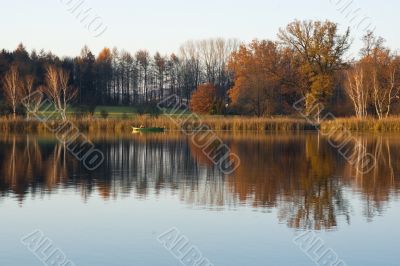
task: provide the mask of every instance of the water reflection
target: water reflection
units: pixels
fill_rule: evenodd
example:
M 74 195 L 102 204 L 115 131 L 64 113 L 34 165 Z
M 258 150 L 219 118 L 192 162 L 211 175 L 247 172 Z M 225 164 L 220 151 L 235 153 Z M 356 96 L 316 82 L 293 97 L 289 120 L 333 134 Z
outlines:
M 293 228 L 308 229 L 334 229 L 342 223 L 351 223 L 352 211 L 352 198 L 357 195 L 361 198 L 363 215 L 371 222 L 376 215 L 382 215 L 392 202 L 398 200 L 400 184 L 399 174 L 400 170 L 396 163 L 399 159 L 400 137 L 388 136 L 357 136 L 352 148 L 356 153 L 359 146 L 376 157 L 377 165 L 370 173 L 364 174 L 357 170 L 357 166 L 347 162 L 327 140 L 316 134 L 278 135 L 264 135 L 222 136 L 225 142 L 241 158 L 241 164 L 238 170 L 230 176 L 225 176 L 185 137 L 177 135 L 165 135 L 131 136 L 119 139 L 95 139 L 94 144 L 105 154 L 105 161 L 102 167 L 94 172 L 87 171 L 74 157 L 69 154 L 64 145 L 51 138 L 24 136 L 3 136 L 0 142 L 0 158 L 1 166 L 0 187 L 1 197 L 16 197 L 23 206 L 26 195 L 39 196 L 56 193 L 61 189 L 79 192 L 85 201 L 96 193 L 106 200 L 132 196 L 142 199 L 162 193 L 170 193 L 177 196 L 186 204 L 193 207 L 220 210 L 228 208 L 234 209 L 244 205 L 259 211 L 277 210 L 279 222 Z

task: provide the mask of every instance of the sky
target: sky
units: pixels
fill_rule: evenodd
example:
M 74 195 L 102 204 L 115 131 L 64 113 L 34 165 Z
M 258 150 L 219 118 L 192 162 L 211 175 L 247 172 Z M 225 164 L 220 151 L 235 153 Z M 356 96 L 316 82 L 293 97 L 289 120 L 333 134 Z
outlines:
M 388 46 L 396 50 L 400 47 L 400 37 L 396 25 L 400 3 L 396 0 L 379 1 L 375 0 L 241 0 L 139 0 L 39 0 L 35 1 L 21 0 L 0 0 L 1 5 L 0 16 L 0 49 L 13 50 L 21 41 L 29 51 L 33 49 L 51 51 L 60 56 L 74 56 L 79 54 L 82 47 L 86 44 L 96 54 L 104 47 L 117 47 L 131 53 L 144 48 L 153 53 L 159 50 L 163 55 L 178 51 L 180 45 L 186 41 L 219 37 L 228 38 L 236 38 L 246 42 L 256 39 L 275 39 L 279 29 L 296 19 L 329 20 L 339 23 L 341 31 L 351 26 L 353 43 L 350 55 L 356 54 L 362 44 L 360 39 L 365 32 L 364 28 L 375 29 L 376 34 L 386 38 Z M 81 22 L 86 13 L 87 18 Z

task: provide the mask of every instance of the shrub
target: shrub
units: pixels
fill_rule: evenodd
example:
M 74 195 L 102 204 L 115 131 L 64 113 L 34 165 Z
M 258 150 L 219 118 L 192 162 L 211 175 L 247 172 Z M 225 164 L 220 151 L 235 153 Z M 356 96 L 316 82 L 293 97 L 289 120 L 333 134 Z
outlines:
M 194 113 L 203 114 L 213 114 L 217 113 L 216 98 L 216 89 L 214 85 L 210 84 L 201 84 L 197 89 L 192 95 L 192 99 L 190 105 L 190 110 L 194 112 Z
M 153 116 L 157 116 L 161 114 L 161 110 L 158 108 L 156 103 L 147 103 L 149 104 L 144 104 L 136 106 L 136 111 L 137 109 L 138 114 L 142 115 L 147 114 L 149 114 Z
M 4 103 L 0 103 L 0 115 L 3 116 L 9 115 L 11 112 L 10 113 L 10 108 Z
M 100 114 L 103 119 L 106 119 L 109 115 L 109 113 L 105 110 L 104 109 L 100 111 Z

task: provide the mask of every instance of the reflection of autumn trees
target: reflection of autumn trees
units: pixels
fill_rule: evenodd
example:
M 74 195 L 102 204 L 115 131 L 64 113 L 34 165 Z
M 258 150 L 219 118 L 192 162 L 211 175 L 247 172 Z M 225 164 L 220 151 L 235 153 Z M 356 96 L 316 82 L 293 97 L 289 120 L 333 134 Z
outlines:
M 396 138 L 374 137 L 356 137 L 350 147 L 359 158 L 363 156 L 360 152 L 373 154 L 377 160 L 377 166 L 367 175 L 362 175 L 357 169 L 357 164 L 347 162 L 338 152 L 335 148 L 328 144 L 327 140 L 321 136 L 310 135 L 306 136 L 284 136 L 269 138 L 262 138 L 252 141 L 247 138 L 241 141 L 234 141 L 232 145 L 233 152 L 237 153 L 241 159 L 241 166 L 229 180 L 230 186 L 235 194 L 237 194 L 241 201 L 252 199 L 252 204 L 257 207 L 278 207 L 280 220 L 284 221 L 291 227 L 316 229 L 331 228 L 337 226 L 337 217 L 342 215 L 344 219 L 349 220 L 349 200 L 345 198 L 344 188 L 349 187 L 362 195 L 365 210 L 364 215 L 370 218 L 384 210 L 394 193 L 398 193 L 400 186 L 400 180 L 394 176 L 400 171 L 395 163 L 400 157 L 399 151 L 400 140 Z M 361 144 L 364 149 L 359 149 Z
M 16 136 L 14 136 L 6 143 L 5 143 L 0 156 L 0 161 L 2 162 L 0 172 L 2 177 L 0 180 L 0 187 L 5 189 L 1 189 L 2 192 L 12 191 L 18 195 L 22 196 L 23 192 L 29 188 L 29 184 L 33 182 L 36 173 L 42 169 L 42 159 L 41 150 L 37 142 L 31 139 L 28 135 L 22 144 Z M 33 185 L 32 189 L 34 189 Z
M 377 167 L 370 173 L 363 175 L 358 171 L 355 165 L 349 164 L 325 138 L 314 134 L 286 135 L 281 134 L 264 136 L 235 136 L 223 137 L 224 141 L 241 159 L 241 167 L 231 176 L 223 176 L 204 154 L 185 137 L 169 137 L 165 135 L 145 136 L 136 136 L 128 139 L 101 141 L 95 146 L 104 152 L 105 161 L 101 169 L 94 172 L 89 172 L 69 154 L 64 145 L 53 140 L 11 136 L 0 140 L 0 159 L 1 163 L 0 192 L 5 196 L 12 191 L 22 201 L 28 193 L 36 194 L 57 193 L 59 188 L 75 189 L 85 200 L 95 193 L 106 199 L 133 196 L 144 198 L 150 195 L 158 195 L 168 193 L 178 196 L 184 202 L 192 206 L 216 209 L 229 208 L 245 205 L 258 209 L 272 208 L 277 209 L 279 220 L 294 228 L 330 229 L 338 226 L 340 220 L 350 221 L 349 188 L 361 196 L 364 209 L 363 213 L 369 219 L 383 212 L 400 188 L 398 174 L 400 170 L 396 163 L 400 158 L 399 148 L 400 139 L 395 137 L 357 137 L 352 145 L 362 145 L 377 158 Z
M 97 192 L 105 198 L 121 195 L 129 195 L 133 190 L 137 195 L 145 197 L 151 189 L 157 193 L 166 188 L 174 190 L 184 186 L 194 191 L 197 190 L 199 173 L 208 167 L 200 167 L 192 157 L 185 139 L 168 140 L 164 138 L 140 138 L 133 141 L 128 140 L 122 141 L 113 141 L 97 145 L 105 154 L 106 159 L 101 169 L 95 172 L 89 172 L 67 151 L 65 145 L 54 140 L 40 140 L 34 139 L 26 140 L 20 137 L 13 137 L 1 140 L 0 159 L 3 164 L 1 169 L 0 186 L 0 191 L 6 193 L 10 190 L 24 198 L 31 187 L 33 192 L 50 193 L 60 187 L 70 187 L 78 189 L 86 200 L 93 192 Z
M 367 148 L 362 152 L 367 152 L 374 156 L 376 163 L 374 168 L 369 172 L 364 174 L 359 172 L 355 167 L 347 166 L 344 171 L 345 182 L 357 192 L 361 194 L 365 203 L 364 206 L 364 215 L 370 219 L 378 214 L 382 214 L 387 204 L 393 197 L 398 196 L 400 185 L 399 173 L 400 169 L 397 163 L 399 160 L 400 155 L 399 151 L 400 147 L 400 141 L 397 137 L 385 136 L 372 137 L 368 136 L 357 136 L 355 139 L 357 145 L 362 145 Z
M 279 211 L 279 219 L 286 222 L 290 227 L 320 229 L 333 227 L 337 225 L 336 216 L 341 215 L 348 216 L 348 202 L 344 199 L 342 186 L 339 180 L 333 177 L 335 167 L 334 152 L 331 147 L 321 144 L 315 136 L 285 136 L 281 137 L 267 138 L 254 141 L 245 141 L 232 143 L 233 151 L 237 153 L 241 159 L 241 167 L 230 179 L 231 187 L 241 200 L 246 200 L 252 195 L 254 207 L 276 207 Z
M 11 191 L 18 195 L 22 201 L 24 197 L 29 191 L 33 194 L 50 192 L 63 184 L 68 183 L 72 174 L 77 168 L 77 164 L 71 160 L 67 153 L 65 145 L 59 144 L 54 141 L 40 141 L 32 136 L 21 137 L 13 136 L 1 143 L 2 148 L 0 152 L 0 159 L 2 163 L 2 167 L 0 170 L 2 177 L 0 180 L 0 189 L 3 194 L 7 193 Z

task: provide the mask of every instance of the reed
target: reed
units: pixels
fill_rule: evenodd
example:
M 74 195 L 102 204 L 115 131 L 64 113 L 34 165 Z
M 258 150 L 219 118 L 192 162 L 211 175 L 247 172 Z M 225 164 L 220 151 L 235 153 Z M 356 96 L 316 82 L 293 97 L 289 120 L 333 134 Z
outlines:
M 80 132 L 90 134 L 102 133 L 117 134 L 123 134 L 131 131 L 132 126 L 138 127 L 142 125 L 145 127 L 163 127 L 170 131 L 178 131 L 183 128 L 188 129 L 198 128 L 199 125 L 203 125 L 215 131 L 231 131 L 238 132 L 251 131 L 255 132 L 276 131 L 293 131 L 312 130 L 315 128 L 302 119 L 282 118 L 263 118 L 241 117 L 205 116 L 197 120 L 192 120 L 185 116 L 178 118 L 179 117 L 160 116 L 156 117 L 147 115 L 142 115 L 134 118 L 126 119 L 107 119 L 95 118 L 90 116 L 84 117 L 76 117 L 69 120 Z M 52 133 L 48 128 L 50 125 L 55 128 L 62 126 L 62 121 L 50 121 L 46 123 L 38 121 L 29 121 L 22 118 L 13 119 L 8 117 L 0 117 L 0 133 L 20 133 L 39 134 Z
M 390 117 L 383 119 L 367 118 L 363 119 L 353 118 L 341 118 L 330 121 L 326 121 L 321 124 L 321 131 L 342 131 L 344 130 L 362 132 L 400 132 L 400 117 L 394 116 L 395 117 Z
M 216 131 L 245 132 L 267 132 L 265 131 L 280 132 L 315 130 L 315 127 L 303 119 L 289 118 L 265 118 L 243 117 L 205 116 L 197 120 L 190 120 L 187 116 L 179 117 L 160 116 L 156 117 L 147 115 L 143 115 L 127 119 L 115 119 L 111 118 L 107 119 L 97 118 L 91 116 L 83 117 L 74 117 L 69 120 L 80 132 L 88 134 L 108 134 L 121 135 L 131 132 L 131 126 L 138 127 L 142 125 L 146 127 L 163 127 L 170 131 L 178 131 L 184 128 L 188 130 L 198 128 L 199 124 Z M 400 117 L 391 117 L 380 120 L 372 118 L 363 119 L 351 118 L 340 118 L 335 120 L 322 122 L 319 128 L 323 131 L 344 130 L 363 132 L 400 132 Z M 0 117 L 0 133 L 46 134 L 51 133 L 49 126 L 56 128 L 62 126 L 64 122 L 56 120 L 45 123 L 39 121 L 29 120 L 22 118 L 13 119 L 9 117 Z

